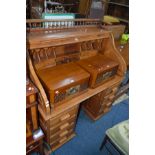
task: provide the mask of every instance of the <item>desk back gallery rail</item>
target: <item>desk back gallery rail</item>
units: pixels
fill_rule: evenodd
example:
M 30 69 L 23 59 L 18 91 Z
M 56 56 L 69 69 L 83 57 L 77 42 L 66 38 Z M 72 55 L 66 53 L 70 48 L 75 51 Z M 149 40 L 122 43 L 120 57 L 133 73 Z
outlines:
M 56 20 L 50 19 L 52 20 L 42 19 L 27 19 L 26 24 L 26 26 L 27 32 L 50 31 L 65 29 L 78 28 L 85 27 L 89 27 L 100 26 L 102 25 L 102 21 L 98 19 L 65 19 L 59 20 L 61 19 Z

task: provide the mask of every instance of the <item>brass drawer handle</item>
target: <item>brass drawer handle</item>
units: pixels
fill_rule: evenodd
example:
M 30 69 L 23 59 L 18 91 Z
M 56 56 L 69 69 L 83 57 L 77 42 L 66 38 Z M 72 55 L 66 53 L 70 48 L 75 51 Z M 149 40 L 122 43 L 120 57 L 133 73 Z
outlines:
M 60 126 L 61 131 L 62 130 L 68 126 L 69 126 L 69 123 L 65 123 L 64 125 Z
M 69 112 L 67 115 L 66 113 L 66 115 L 61 117 L 60 120 L 63 121 L 69 118 L 70 116 Z
M 58 136 L 62 137 L 66 135 L 67 133 L 68 135 L 68 131 L 67 130 L 65 131 Z

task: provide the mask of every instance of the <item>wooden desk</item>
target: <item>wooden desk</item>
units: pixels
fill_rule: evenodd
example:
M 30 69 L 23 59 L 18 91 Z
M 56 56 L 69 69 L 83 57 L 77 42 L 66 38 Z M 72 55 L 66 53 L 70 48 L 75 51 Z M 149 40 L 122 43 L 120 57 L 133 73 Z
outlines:
M 46 142 L 48 143 L 53 151 L 55 150 L 75 136 L 75 129 L 80 102 L 81 103 L 86 100 L 103 91 L 108 92 L 112 89 L 116 90 L 118 86 L 121 82 L 123 78 L 124 74 L 126 70 L 126 66 L 124 61 L 120 54 L 116 49 L 114 42 L 114 38 L 111 32 L 104 29 L 101 25 L 102 23 L 98 20 L 87 19 L 65 20 L 42 20 L 27 20 L 27 33 L 27 57 L 30 74 L 31 78 L 39 90 L 39 107 L 38 105 L 39 113 L 39 121 L 42 128 L 46 136 L 45 137 Z M 49 96 L 47 94 L 47 89 L 43 85 L 43 83 L 37 73 L 37 70 L 45 68 L 52 67 L 59 65 L 57 61 L 59 57 L 58 54 L 59 52 L 63 53 L 64 57 L 71 56 L 72 50 L 71 53 L 67 55 L 68 54 L 61 49 L 66 49 L 66 45 L 75 45 L 79 47 L 78 50 L 80 60 L 100 54 L 118 63 L 118 68 L 117 72 L 113 78 L 101 85 L 96 88 L 92 89 L 89 87 L 86 92 L 75 97 L 69 100 L 58 106 L 53 106 L 49 100 Z M 95 120 L 102 116 L 105 112 L 101 112 L 98 116 L 92 117 L 88 114 L 91 118 Z M 57 23 L 57 26 L 51 26 L 51 22 Z M 67 63 L 75 62 L 75 60 L 73 59 Z M 114 94 L 111 95 L 110 100 L 113 98 Z M 108 102 L 108 106 L 111 106 L 111 101 L 110 104 Z M 83 45 L 88 45 L 85 47 L 83 49 Z M 96 104 L 100 104 L 100 100 L 99 102 Z M 88 108 L 87 111 L 90 112 Z M 75 54 L 75 51 L 72 52 Z M 47 25 L 49 22 L 49 26 Z M 42 26 L 45 25 L 45 27 Z M 103 108 L 100 109 L 103 110 Z

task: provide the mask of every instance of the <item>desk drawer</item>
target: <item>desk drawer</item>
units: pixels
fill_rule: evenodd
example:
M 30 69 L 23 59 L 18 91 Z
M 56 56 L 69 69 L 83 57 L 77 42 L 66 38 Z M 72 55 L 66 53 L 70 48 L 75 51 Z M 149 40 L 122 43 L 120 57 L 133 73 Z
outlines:
M 102 105 L 104 105 L 110 102 L 113 102 L 115 95 L 113 93 L 104 97 L 103 98 L 100 103 Z
M 74 130 L 72 129 L 68 130 L 65 131 L 67 132 L 63 134 L 65 135 L 60 134 L 55 140 L 50 140 L 50 143 L 51 147 L 55 147 L 55 146 L 60 144 L 67 140 L 70 135 L 73 134 Z
M 111 108 L 111 105 L 107 106 L 105 105 L 101 107 L 99 111 L 99 114 L 101 114 L 104 113 L 102 114 L 109 112 Z M 110 102 L 109 104 L 111 104 Z
M 57 132 L 56 133 L 51 135 L 50 137 L 50 141 L 54 141 L 62 137 L 66 136 L 69 132 L 70 130 L 74 130 L 74 125 L 75 127 L 74 123 L 75 125 L 74 121 L 73 123 L 70 123 L 72 124 L 63 130 L 61 130 Z
M 68 128 L 73 125 L 73 122 L 75 124 L 76 119 L 76 115 L 75 115 L 70 118 L 71 119 L 65 122 L 61 123 L 60 123 L 56 125 L 54 125 L 54 126 L 50 128 L 50 135 L 55 134 L 60 131 L 65 129 Z
M 54 125 L 65 122 L 65 121 L 70 119 L 73 115 L 77 115 L 78 110 L 78 106 L 75 107 L 70 110 L 68 110 L 59 115 L 54 118 L 51 118 L 50 121 L 50 126 L 52 127 Z
M 112 102 L 110 101 L 106 102 L 105 103 L 101 105 L 101 109 L 108 108 L 110 108 L 112 106 Z
M 113 86 L 112 87 L 107 89 L 105 94 L 107 95 L 111 94 L 115 94 L 117 92 L 119 84 L 118 86 L 118 84 Z
M 60 65 L 65 63 L 74 62 L 80 60 L 80 58 L 79 54 L 70 55 L 72 54 L 68 55 L 66 55 L 62 57 L 56 58 L 56 65 Z

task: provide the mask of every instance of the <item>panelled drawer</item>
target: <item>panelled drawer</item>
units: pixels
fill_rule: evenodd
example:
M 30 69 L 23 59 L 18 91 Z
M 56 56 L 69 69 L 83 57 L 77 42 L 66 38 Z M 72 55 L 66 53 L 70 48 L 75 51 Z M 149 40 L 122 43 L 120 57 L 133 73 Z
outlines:
M 106 104 L 107 103 L 112 102 L 115 96 L 113 93 L 104 97 L 103 98 L 100 103 L 102 105 Z
M 80 58 L 79 54 L 73 54 L 75 55 L 70 55 L 58 58 L 56 58 L 56 65 L 60 65 L 65 63 L 74 62 L 80 60 Z
M 57 137 L 58 138 L 54 140 L 50 140 L 50 144 L 52 148 L 53 147 L 62 143 L 66 140 L 67 140 L 70 135 L 73 134 L 74 130 L 72 129 L 69 130 L 68 129 L 66 134 L 63 135 L 65 136 L 61 136 Z
M 110 111 L 111 107 L 112 106 L 105 106 L 105 105 L 101 107 L 99 111 L 99 114 L 104 113 L 106 113 Z
M 105 95 L 114 94 L 117 92 L 118 88 L 118 84 L 113 86 L 112 87 L 107 89 Z
M 76 115 L 74 115 L 70 118 L 71 119 L 63 123 L 58 123 L 60 124 L 54 125 L 54 126 L 50 128 L 50 135 L 55 134 L 61 130 L 63 130 L 73 125 L 71 124 L 74 123 L 75 123 L 76 119 Z
M 101 109 L 110 108 L 112 106 L 112 102 L 108 101 L 110 102 L 107 102 L 101 105 Z
M 50 136 L 50 141 L 54 141 L 60 138 L 61 137 L 63 137 L 67 135 L 70 130 L 74 130 L 75 123 L 73 121 L 70 126 L 69 126 L 63 130 L 58 131 L 60 132 L 55 132 L 57 133 Z
M 101 98 L 102 98 L 100 103 L 101 105 L 104 104 L 111 102 L 113 102 L 113 100 L 118 89 L 118 85 L 119 84 L 115 85 L 112 87 L 107 89 L 106 92 L 103 93 Z
M 111 94 L 104 96 L 100 103 L 101 105 L 99 112 L 100 113 L 107 113 L 110 109 L 112 105 L 114 97 L 115 97 L 115 96 L 113 92 Z
M 79 106 L 75 107 L 68 111 L 66 111 L 54 118 L 50 119 L 50 126 L 52 126 L 65 121 L 69 119 L 74 115 L 77 115 L 78 107 Z

